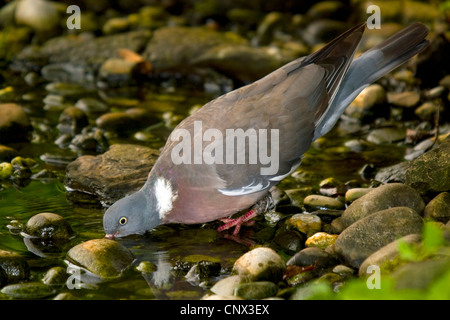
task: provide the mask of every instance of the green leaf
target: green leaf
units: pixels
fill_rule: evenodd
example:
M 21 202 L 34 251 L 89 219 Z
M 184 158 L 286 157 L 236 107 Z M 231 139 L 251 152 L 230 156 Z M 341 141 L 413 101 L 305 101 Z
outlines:
M 424 224 L 422 234 L 423 232 L 423 241 L 422 241 L 424 253 L 426 255 L 430 255 L 435 253 L 440 247 L 444 245 L 445 241 L 443 234 L 443 230 L 434 222 L 428 222 Z

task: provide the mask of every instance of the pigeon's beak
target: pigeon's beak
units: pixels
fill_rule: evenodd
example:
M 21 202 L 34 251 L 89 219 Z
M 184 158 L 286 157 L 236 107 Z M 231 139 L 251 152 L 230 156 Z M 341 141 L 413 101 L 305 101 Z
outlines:
M 106 233 L 105 238 L 108 239 L 114 240 L 116 238 L 117 232 L 113 234 L 107 234 Z

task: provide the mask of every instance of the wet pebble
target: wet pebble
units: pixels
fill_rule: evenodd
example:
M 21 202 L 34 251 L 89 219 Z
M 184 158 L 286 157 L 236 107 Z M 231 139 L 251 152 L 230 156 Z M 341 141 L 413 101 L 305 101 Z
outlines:
M 99 113 L 103 113 L 107 111 L 109 109 L 107 105 L 98 99 L 86 97 L 87 98 L 82 98 L 78 100 L 75 104 L 75 107 L 81 110 L 86 113 L 94 113 L 92 114 Z
M 413 107 L 417 105 L 419 103 L 420 99 L 420 94 L 414 91 L 408 91 L 404 92 L 396 93 L 390 92 L 387 94 L 387 98 L 388 102 L 398 107 L 407 108 Z
M 355 272 L 354 269 L 351 268 L 347 266 L 340 264 L 338 265 L 337 265 L 332 269 L 332 273 L 333 272 L 340 275 L 345 278 L 351 277 Z
M 157 270 L 157 266 L 153 263 L 149 261 L 141 261 L 137 267 L 135 269 L 143 273 L 148 274 L 155 272 Z
M 130 266 L 134 259 L 133 254 L 125 247 L 116 241 L 107 239 L 93 239 L 79 244 L 72 248 L 67 253 L 67 258 L 69 262 L 84 268 L 103 279 L 117 278 Z
M 46 285 L 54 285 L 56 286 L 65 284 L 68 277 L 68 275 L 65 268 L 58 266 L 50 269 L 45 273 L 42 279 L 42 282 Z
M 219 275 L 221 268 L 220 260 L 211 256 L 201 255 L 189 255 L 178 261 L 177 262 L 174 268 L 174 270 L 180 271 L 185 274 L 185 280 L 194 285 L 199 285 L 203 281 L 208 280 L 209 277 Z
M 51 213 L 41 213 L 37 214 L 30 218 L 24 227 L 24 233 L 32 237 L 36 237 L 44 239 L 69 239 L 74 233 L 71 227 L 67 221 L 61 216 L 57 214 Z
M 130 22 L 127 17 L 115 17 L 117 18 L 112 18 L 106 21 L 103 26 L 102 29 L 103 34 L 108 35 L 125 31 L 128 31 L 131 25 Z
M 335 243 L 338 236 L 339 235 L 330 234 L 323 232 L 319 232 L 307 238 L 305 245 L 307 247 L 317 247 L 323 249 L 325 249 Z
M 73 136 L 76 134 L 80 133 L 83 128 L 89 124 L 88 119 L 85 113 L 81 110 L 75 107 L 69 107 L 64 109 L 59 118 L 59 122 L 57 128 L 61 134 L 67 134 Z
M 372 190 L 371 188 L 351 188 L 353 189 L 349 189 L 345 194 L 345 201 L 346 203 L 350 203 L 360 198 Z
M 6 283 L 13 283 L 21 281 L 25 281 L 29 279 L 30 275 L 30 269 L 26 259 L 17 253 L 4 250 L 0 250 L 0 269 L 2 269 L 6 278 Z
M 294 253 L 304 247 L 304 235 L 295 230 L 280 230 L 278 231 L 277 231 L 273 240 L 274 242 L 275 243 L 283 249 L 290 253 Z
M 291 217 L 286 222 L 287 226 L 295 229 L 309 236 L 315 233 L 320 231 L 322 226 L 322 222 L 320 218 L 316 215 L 310 214 L 296 214 Z
M 115 132 L 120 134 L 122 133 L 126 133 L 135 128 L 134 124 L 134 120 L 125 112 L 111 112 L 103 115 L 96 119 L 96 125 L 100 128 L 109 131 Z
M 243 299 L 250 300 L 257 299 L 261 299 L 273 296 L 275 296 L 278 290 L 278 286 L 274 283 L 269 281 L 257 281 L 255 282 L 243 283 L 238 285 L 234 291 L 234 295 Z
M 135 61 L 130 61 L 122 59 L 116 58 L 110 58 L 103 63 L 100 68 L 99 73 L 99 81 L 104 82 L 113 87 L 129 84 L 133 81 L 135 77 L 134 75 L 139 64 L 139 62 Z
M 450 192 L 442 192 L 430 201 L 426 206 L 424 210 L 424 218 L 430 218 L 434 220 L 439 222 L 446 223 L 450 220 Z
M 433 88 L 432 88 L 428 90 L 424 93 L 425 98 L 430 99 L 436 99 L 440 97 L 445 91 L 445 87 L 443 86 L 438 86 Z
M 2 145 L 0 145 L 0 163 L 3 162 L 10 162 L 11 160 L 19 155 L 18 151 L 10 147 Z
M 414 112 L 417 117 L 424 121 L 433 121 L 436 116 L 438 111 L 442 112 L 444 111 L 444 107 L 433 102 L 428 101 L 416 108 Z
M 299 266 L 303 267 L 314 266 L 318 268 L 325 268 L 333 265 L 337 263 L 337 259 L 332 255 L 320 248 L 316 247 L 309 247 L 303 249 L 290 258 L 286 264 L 289 266 Z
M 60 21 L 60 16 L 56 5 L 54 2 L 42 0 L 22 0 L 18 2 L 15 13 L 15 17 L 16 23 L 28 26 L 38 31 L 45 32 L 56 29 L 59 25 Z
M 416 212 L 421 214 L 425 206 L 424 202 L 417 191 L 407 185 L 399 183 L 391 183 L 374 188 L 366 194 L 353 202 L 348 206 L 340 218 L 334 219 L 331 226 L 340 225 L 343 229 L 334 230 L 338 233 L 358 220 L 379 211 L 394 207 L 400 207 L 404 206 L 412 209 Z
M 290 266 L 292 267 L 288 267 L 288 270 L 292 270 L 299 269 L 299 272 L 294 274 L 291 276 L 287 277 L 285 281 L 288 285 L 292 287 L 299 286 L 313 279 L 317 276 L 317 271 L 312 267 L 305 269 L 307 270 L 302 270 L 302 268 L 298 268 L 294 267 Z
M 347 108 L 345 111 L 345 114 L 353 118 L 361 120 L 372 117 L 375 113 L 373 109 L 374 107 L 378 106 L 386 101 L 386 91 L 381 85 L 377 84 L 372 84 L 363 90 Z
M 360 266 L 363 261 L 373 253 L 379 249 L 400 237 L 413 233 L 420 233 L 422 228 L 423 222 L 421 217 L 412 209 L 405 207 L 395 207 L 371 214 L 357 221 L 344 230 L 339 236 L 335 244 L 335 251 L 351 266 L 356 268 Z
M 333 209 L 337 210 L 345 208 L 344 207 L 344 203 L 343 203 L 339 200 L 335 198 L 319 195 L 310 195 L 304 198 L 304 206 L 308 209 L 316 210 L 317 209 Z
M 82 153 L 87 151 L 88 152 L 104 153 L 108 149 L 109 145 L 108 141 L 103 130 L 95 128 L 89 127 L 85 127 L 80 134 L 75 135 L 70 141 L 69 148 L 76 152 L 81 151 Z
M 227 296 L 233 296 L 236 288 L 245 280 L 240 276 L 238 275 L 233 275 L 235 276 L 230 276 L 222 279 L 217 282 L 211 287 L 210 291 L 216 294 L 216 295 Z
M 2 163 L 0 163 L 0 180 L 5 180 L 9 179 L 12 175 L 13 171 L 13 167 L 10 163 L 4 162 Z
M 4 103 L 0 105 L 0 143 L 8 143 L 26 141 L 28 138 L 29 133 L 31 129 L 31 125 L 28 117 L 22 106 L 14 103 Z
M 40 299 L 45 298 L 56 293 L 52 288 L 46 285 L 39 282 L 28 282 L 26 283 L 20 283 L 8 285 L 2 288 L 1 292 L 6 295 L 12 298 L 19 299 Z
M 280 26 L 285 18 L 282 13 L 278 12 L 269 12 L 263 19 L 259 25 L 256 34 L 256 45 L 266 45 L 270 44 L 271 40 L 272 40 L 273 34 L 277 26 Z
M 289 198 L 290 200 L 292 205 L 300 208 L 302 207 L 304 202 L 304 198 L 308 195 L 311 194 L 311 188 L 307 187 L 304 188 L 292 189 L 285 190 L 285 192 Z
M 49 82 L 45 87 L 46 90 L 51 94 L 57 97 L 65 98 L 66 97 L 74 97 L 81 96 L 85 95 L 91 91 L 80 85 L 74 83 L 56 82 Z
M 272 281 L 277 281 L 281 279 L 286 266 L 284 260 L 272 249 L 264 247 L 260 247 L 247 252 L 235 261 L 232 272 L 251 281 L 265 280 Z
M 370 142 L 376 144 L 388 144 L 399 141 L 404 140 L 406 136 L 406 130 L 401 128 L 378 128 L 380 129 L 375 129 L 371 131 L 368 135 L 366 139 Z

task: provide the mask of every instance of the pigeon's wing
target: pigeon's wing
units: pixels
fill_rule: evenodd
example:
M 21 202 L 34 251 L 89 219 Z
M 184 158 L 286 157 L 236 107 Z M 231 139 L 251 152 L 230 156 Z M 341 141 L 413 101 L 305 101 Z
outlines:
M 243 164 L 231 164 L 215 165 L 218 176 L 225 181 L 227 186 L 218 190 L 226 195 L 236 196 L 265 190 L 276 184 L 294 171 L 300 164 L 303 155 L 309 148 L 313 138 L 315 127 L 326 111 L 334 97 L 353 57 L 364 30 L 364 25 L 360 25 L 350 30 L 332 42 L 316 53 L 304 58 L 297 59 L 256 82 L 216 101 L 209 111 L 227 106 L 226 112 L 219 122 L 231 128 L 241 128 L 245 131 L 255 129 L 258 145 L 252 149 L 258 152 L 258 162 L 254 164 L 249 164 L 251 148 L 250 139 L 246 148 L 234 148 L 234 152 L 239 155 L 243 153 L 247 162 Z M 265 144 L 259 145 L 265 138 L 267 142 L 267 149 L 264 149 Z M 262 164 L 265 157 L 271 160 L 268 164 Z
M 276 184 L 298 167 L 304 153 L 310 146 L 316 126 L 335 94 L 352 58 L 363 33 L 364 24 L 348 31 L 312 55 L 295 60 L 280 68 L 258 81 L 217 98 L 183 121 L 176 129 L 188 130 L 193 142 L 196 137 L 203 141 L 206 130 L 211 129 L 219 131 L 222 136 L 222 160 L 207 166 L 203 164 L 194 169 L 186 164 L 186 173 L 191 177 L 195 171 L 196 178 L 190 177 L 197 188 L 208 188 L 214 185 L 223 195 L 238 196 L 263 191 Z M 170 137 L 163 152 L 170 152 L 176 143 Z M 194 132 L 194 124 L 202 123 L 202 132 Z M 207 151 L 209 143 L 203 142 L 202 152 Z M 220 158 L 214 153 L 215 160 Z M 205 153 L 196 156 L 204 157 Z M 194 153 L 190 156 L 194 161 Z

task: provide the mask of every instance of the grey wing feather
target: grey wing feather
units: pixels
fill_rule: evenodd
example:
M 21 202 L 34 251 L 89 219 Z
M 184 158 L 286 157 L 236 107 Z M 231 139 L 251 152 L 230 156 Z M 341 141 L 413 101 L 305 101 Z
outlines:
M 352 62 L 349 69 L 342 82 L 341 87 L 327 112 L 326 112 L 318 125 L 314 136 L 314 140 L 330 131 L 348 106 L 364 88 L 377 80 L 384 75 L 402 64 L 426 47 L 429 42 L 424 38 L 428 35 L 428 30 L 422 23 L 414 23 L 412 24 L 366 52 Z

